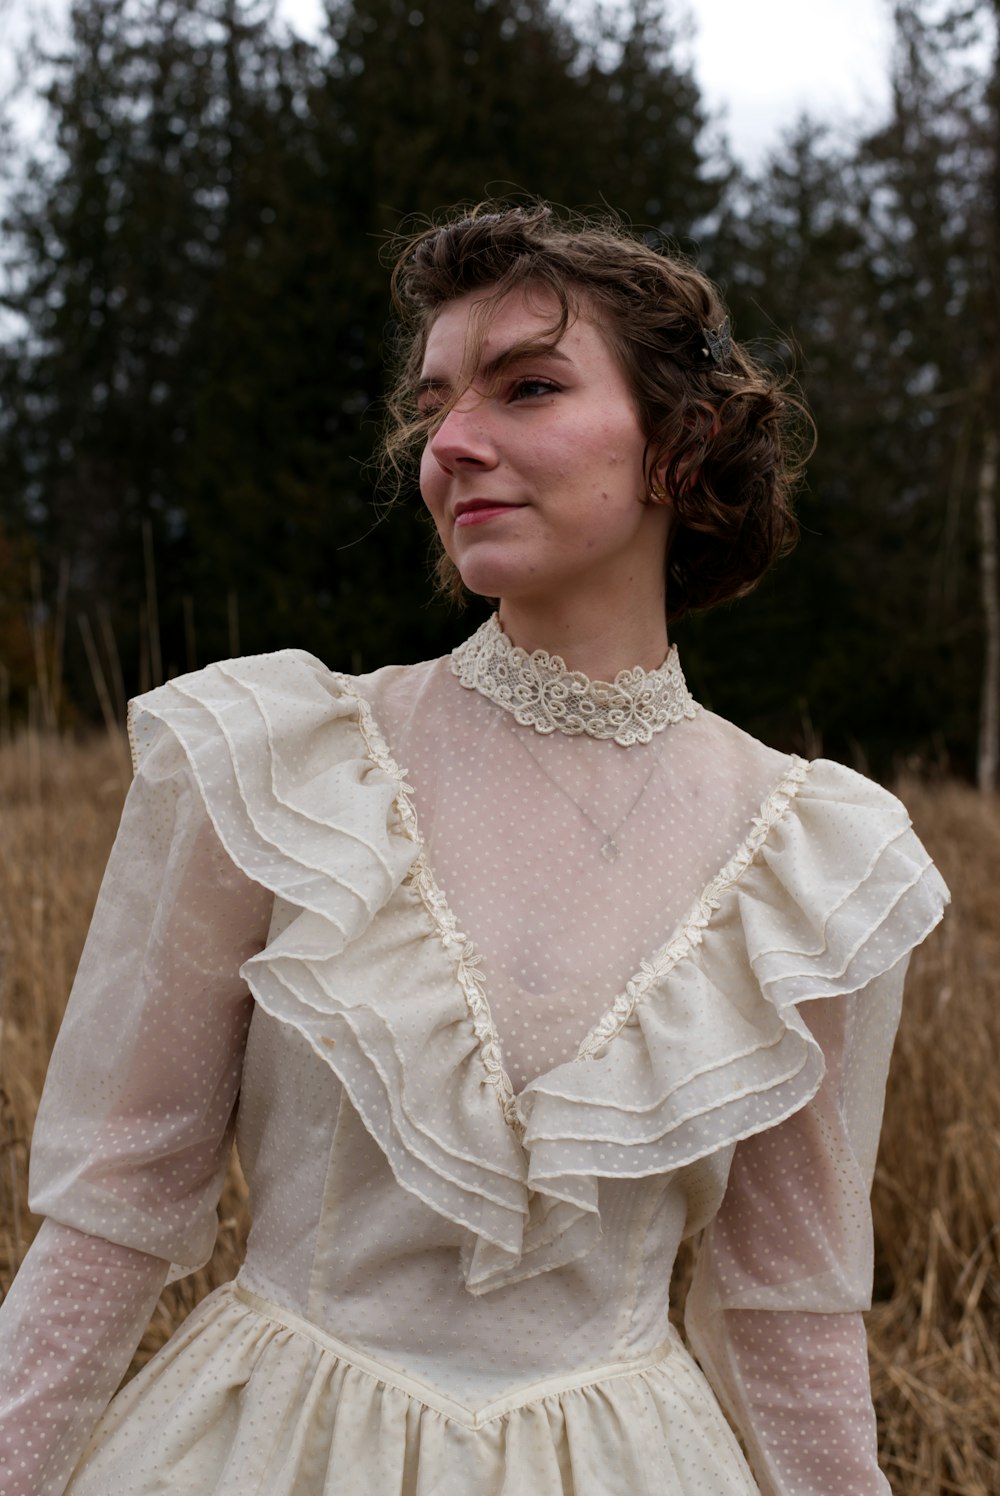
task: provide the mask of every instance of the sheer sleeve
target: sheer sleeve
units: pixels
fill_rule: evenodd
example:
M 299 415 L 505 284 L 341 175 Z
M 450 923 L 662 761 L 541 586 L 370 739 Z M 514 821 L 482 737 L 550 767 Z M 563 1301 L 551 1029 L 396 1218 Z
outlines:
M 5 1496 L 53 1496 L 62 1491 L 90 1431 L 127 1367 L 171 1266 L 173 1278 L 200 1267 L 211 1254 L 252 1002 L 238 969 L 264 943 L 272 896 L 235 867 L 221 846 L 179 744 L 166 730 L 151 744 L 129 794 L 45 1085 L 33 1142 L 29 1199 L 32 1209 L 47 1218 L 0 1312 L 0 1491 Z
M 886 1496 L 890 1488 L 878 1466 L 875 1416 L 871 1401 L 866 1335 L 862 1312 L 871 1305 L 872 1229 L 869 1200 L 890 1054 L 897 1026 L 907 958 L 856 994 L 802 1005 L 802 1014 L 824 1053 L 827 1073 L 811 1103 L 777 1126 L 737 1143 L 724 1201 L 703 1239 L 686 1310 L 686 1328 L 691 1345 L 743 1439 L 764 1496 Z

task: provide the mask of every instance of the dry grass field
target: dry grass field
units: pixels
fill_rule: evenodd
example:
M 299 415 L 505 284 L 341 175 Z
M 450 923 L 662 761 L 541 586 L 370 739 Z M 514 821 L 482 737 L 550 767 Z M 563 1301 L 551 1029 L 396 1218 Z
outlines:
M 968 787 L 904 782 L 896 787 L 953 891 L 954 904 L 944 925 L 915 956 L 892 1073 L 874 1197 L 877 1248 L 876 1303 L 869 1319 L 873 1379 L 885 1469 L 898 1496 L 996 1496 L 1000 1489 L 1000 1078 L 1000 803 L 986 803 Z M 118 740 L 98 739 L 79 744 L 30 737 L 0 747 L 0 1286 L 5 1290 L 37 1227 L 25 1208 L 28 1142 L 48 1057 L 83 939 L 129 775 L 127 752 Z M 223 1198 L 218 1249 L 206 1270 L 166 1291 L 135 1363 L 150 1355 L 201 1295 L 236 1271 L 246 1224 L 245 1190 L 234 1166 Z

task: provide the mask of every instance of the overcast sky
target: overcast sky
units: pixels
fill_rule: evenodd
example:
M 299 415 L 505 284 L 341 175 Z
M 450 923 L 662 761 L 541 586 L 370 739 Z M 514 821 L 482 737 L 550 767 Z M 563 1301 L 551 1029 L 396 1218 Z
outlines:
M 888 104 L 888 66 L 891 35 L 890 0 L 682 0 L 667 7 L 673 16 L 687 11 L 695 20 L 690 52 L 697 78 L 710 109 L 720 112 L 735 153 L 748 164 L 756 165 L 803 109 L 838 122 L 861 116 L 868 120 L 882 115 Z M 279 11 L 303 34 L 314 35 L 322 17 L 322 0 L 279 0 Z M 425 0 L 428 15 L 432 17 L 434 0 Z
M 888 0 L 690 0 L 696 27 L 692 50 L 695 72 L 710 108 L 721 112 L 736 155 L 754 165 L 803 110 L 838 123 L 861 117 L 870 123 L 888 111 L 891 22 Z
M 736 154 L 749 165 L 756 165 L 803 108 L 837 123 L 863 116 L 869 123 L 886 109 L 888 100 L 887 72 L 890 39 L 889 0 L 679 0 L 668 7 L 675 16 L 685 8 L 694 19 L 694 34 L 687 46 L 707 103 L 721 118 Z M 0 88 L 9 74 L 9 58 L 31 12 L 42 9 L 56 27 L 67 11 L 67 0 L 0 0 Z M 304 35 L 314 35 L 319 26 L 323 0 L 279 0 L 279 11 Z M 432 17 L 434 0 L 422 0 Z

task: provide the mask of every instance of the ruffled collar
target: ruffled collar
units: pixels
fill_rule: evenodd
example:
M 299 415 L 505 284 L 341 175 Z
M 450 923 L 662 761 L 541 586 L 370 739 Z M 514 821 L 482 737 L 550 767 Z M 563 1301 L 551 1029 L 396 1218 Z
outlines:
M 859 1015 L 847 1069 L 861 1056 L 876 1096 L 881 1088 L 878 1030 L 888 1042 L 898 1016 L 898 983 L 881 981 L 937 922 L 948 894 L 897 800 L 868 780 L 833 763 L 792 761 L 765 799 L 744 842 L 693 904 L 681 926 L 637 972 L 571 1061 L 538 1075 L 514 1098 L 477 956 L 431 874 L 417 830 L 415 808 L 368 700 L 352 677 L 332 674 L 309 654 L 291 650 L 218 664 L 172 681 L 132 703 L 129 725 L 140 773 L 149 754 L 178 752 L 232 867 L 274 894 L 291 917 L 240 970 L 258 1006 L 330 1068 L 403 1189 L 461 1230 L 460 1267 L 469 1293 L 485 1293 L 578 1260 L 602 1237 L 603 1182 L 680 1175 L 687 1200 L 686 1234 L 708 1223 L 723 1198 L 733 1146 L 801 1111 L 817 1092 L 826 1068 L 818 1034 L 798 1011 L 847 997 Z M 183 1232 L 181 1266 L 200 1260 L 197 1239 Z M 98 1190 L 92 1212 L 98 1230 L 107 1208 Z M 55 1207 L 44 1186 L 33 1201 L 47 1214 Z
M 503 632 L 496 613 L 452 653 L 452 670 L 464 687 L 474 689 L 512 714 L 517 722 L 544 734 L 555 732 L 612 740 L 623 747 L 647 742 L 671 723 L 695 716 L 697 708 L 684 679 L 676 648 L 672 646 L 663 665 L 651 672 L 638 667 L 619 672 L 613 682 L 592 680 L 581 672 L 569 671 L 562 657 L 540 650 L 530 653 L 512 643 Z

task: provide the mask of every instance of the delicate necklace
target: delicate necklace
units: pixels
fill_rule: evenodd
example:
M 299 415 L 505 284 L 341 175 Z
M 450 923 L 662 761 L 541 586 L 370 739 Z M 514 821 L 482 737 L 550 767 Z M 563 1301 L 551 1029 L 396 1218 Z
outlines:
M 600 853 L 608 862 L 615 863 L 622 855 L 622 850 L 616 839 L 640 802 L 649 785 L 660 759 L 662 748 L 653 756 L 653 762 L 637 794 L 625 814 L 610 832 L 597 822 L 589 812 L 552 774 L 529 746 L 524 736 L 511 727 L 511 731 L 542 773 L 576 808 L 602 838 Z

